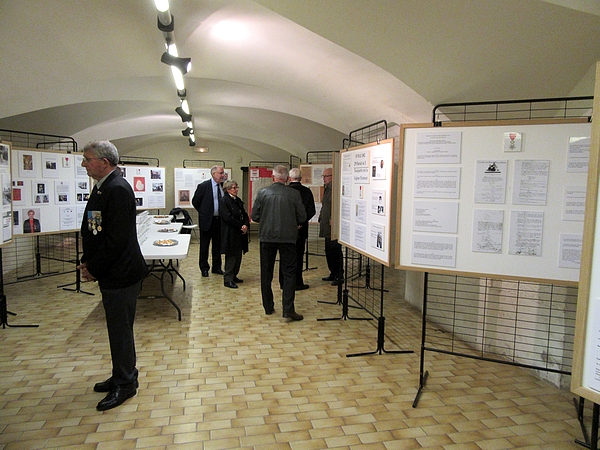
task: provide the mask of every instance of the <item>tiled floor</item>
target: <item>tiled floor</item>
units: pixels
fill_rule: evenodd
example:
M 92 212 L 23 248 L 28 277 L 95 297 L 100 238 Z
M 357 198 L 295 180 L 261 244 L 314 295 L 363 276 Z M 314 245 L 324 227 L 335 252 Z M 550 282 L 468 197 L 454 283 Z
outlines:
M 340 317 L 340 306 L 318 302 L 336 300 L 336 288 L 320 280 L 327 275 L 324 258 L 313 257 L 311 265 L 319 268 L 305 272 L 305 280 L 312 288 L 297 293 L 296 310 L 305 315 L 305 321 L 289 323 L 281 317 L 281 305 L 276 302 L 276 315 L 264 316 L 260 298 L 257 240 L 253 240 L 250 253 L 245 256 L 240 275 L 245 281 L 238 290 L 223 288 L 222 277 L 201 278 L 197 269 L 197 243 L 179 266 L 189 285 L 184 293 L 180 279 L 173 290 L 184 312 L 180 323 L 173 307 L 163 299 L 139 300 L 136 330 L 140 384 L 138 395 L 116 409 L 101 413 L 94 408 L 103 395 L 93 392 L 92 385 L 110 375 L 110 362 L 102 308 L 95 284 L 85 284 L 81 287 L 95 296 L 62 290 L 56 286 L 75 280 L 73 274 L 10 285 L 5 288 L 9 309 L 19 316 L 9 316 L 9 324 L 40 324 L 39 328 L 0 328 L 0 449 L 238 449 L 417 449 L 575 449 L 582 434 L 570 393 L 560 390 L 518 368 L 428 352 L 425 366 L 430 376 L 417 408 L 411 407 L 418 388 L 419 370 L 420 314 L 401 300 L 402 293 L 393 289 L 386 296 L 386 322 L 391 337 L 385 343 L 386 350 L 415 350 L 408 354 L 379 354 L 349 358 L 347 354 L 373 351 L 377 345 L 376 321 L 342 320 L 320 321 L 316 319 Z M 157 282 L 147 279 L 143 293 L 156 292 Z

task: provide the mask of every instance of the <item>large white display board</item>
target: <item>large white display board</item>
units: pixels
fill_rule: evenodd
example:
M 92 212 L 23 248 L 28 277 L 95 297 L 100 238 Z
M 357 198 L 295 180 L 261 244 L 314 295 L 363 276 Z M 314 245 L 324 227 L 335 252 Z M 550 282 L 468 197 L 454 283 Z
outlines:
M 399 251 L 397 267 L 407 269 L 556 281 L 573 284 L 578 281 L 582 243 L 587 171 L 591 125 L 586 122 L 546 121 L 513 123 L 503 122 L 468 124 L 453 126 L 410 125 L 402 127 L 402 179 L 398 192 L 400 219 Z
M 339 194 L 339 202 L 337 206 L 338 241 L 344 245 L 385 265 L 390 266 L 392 251 L 392 216 L 393 156 L 393 138 L 378 143 L 356 147 L 340 152 L 340 166 L 336 172 L 337 179 L 335 182 L 338 188 L 335 193 Z
M 63 152 L 42 151 L 31 149 L 13 148 L 12 161 L 13 234 L 28 234 L 32 232 L 43 232 L 71 231 L 80 229 L 82 216 L 91 190 L 90 181 L 85 169 L 81 165 L 83 155 Z
M 11 153 L 11 143 L 0 143 L 0 181 L 2 188 L 2 200 L 0 203 L 0 213 L 2 228 L 2 232 L 0 238 L 0 246 L 6 245 L 12 241 L 12 220 L 12 198 Z
M 159 167 L 125 165 L 127 166 L 119 166 L 122 172 L 122 176 L 126 179 L 131 186 L 134 192 L 137 210 L 154 209 L 165 208 L 165 191 L 166 175 L 165 168 Z
M 174 206 L 180 208 L 194 208 L 191 202 L 196 189 L 199 184 L 211 178 L 211 168 L 174 168 Z M 231 179 L 231 168 L 224 168 L 226 179 Z

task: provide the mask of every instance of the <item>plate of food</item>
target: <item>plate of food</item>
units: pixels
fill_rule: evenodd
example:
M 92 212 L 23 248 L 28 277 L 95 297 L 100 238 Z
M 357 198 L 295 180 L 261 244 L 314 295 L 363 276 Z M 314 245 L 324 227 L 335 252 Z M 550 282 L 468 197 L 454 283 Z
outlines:
M 155 224 L 163 224 L 161 225 L 172 223 L 167 219 L 159 219 L 154 221 Z
M 174 246 L 178 244 L 178 241 L 174 239 L 161 239 L 153 242 L 153 245 L 158 246 Z
M 157 230 L 157 231 L 163 233 L 177 233 L 177 229 L 173 228 L 162 228 Z

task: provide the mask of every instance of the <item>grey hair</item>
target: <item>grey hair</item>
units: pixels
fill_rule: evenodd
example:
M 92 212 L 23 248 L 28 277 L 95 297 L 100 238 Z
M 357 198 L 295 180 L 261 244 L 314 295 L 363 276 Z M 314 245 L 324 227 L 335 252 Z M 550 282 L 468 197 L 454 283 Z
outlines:
M 229 180 L 225 182 L 224 181 L 223 188 L 226 192 L 234 186 L 238 186 L 239 188 L 239 184 L 235 181 L 233 180 Z
M 114 144 L 107 140 L 91 141 L 83 147 L 83 152 L 89 151 L 97 158 L 107 159 L 112 166 L 116 166 L 119 161 L 119 156 L 118 151 Z
M 302 173 L 300 169 L 298 168 L 292 168 L 289 173 L 289 178 L 292 180 L 297 181 L 301 181 L 302 177 Z
M 279 165 L 273 168 L 272 174 L 273 178 L 279 181 L 286 182 L 288 178 L 289 173 L 288 168 L 282 165 Z
M 214 165 L 213 167 L 212 165 L 211 172 L 211 176 L 221 168 L 222 168 L 222 166 Z

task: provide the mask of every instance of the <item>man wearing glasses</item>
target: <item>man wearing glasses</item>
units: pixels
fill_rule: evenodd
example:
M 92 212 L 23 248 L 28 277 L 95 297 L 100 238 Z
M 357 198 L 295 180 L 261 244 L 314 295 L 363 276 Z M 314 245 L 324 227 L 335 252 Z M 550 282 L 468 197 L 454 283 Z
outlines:
M 141 288 L 141 281 L 147 276 L 148 270 L 141 252 L 137 238 L 135 197 L 131 186 L 121 175 L 117 166 L 119 157 L 116 147 L 110 141 L 96 141 L 88 144 L 83 149 L 84 155 L 82 163 L 90 177 L 97 181 L 86 206 L 81 227 L 83 250 L 81 262 L 76 268 L 80 270 L 83 281 L 98 281 L 105 312 L 112 360 L 112 376 L 105 381 L 94 384 L 94 391 L 107 393 L 106 397 L 98 403 L 97 410 L 102 411 L 116 407 L 135 395 L 138 385 L 138 371 L 136 367 L 136 356 L 133 327 L 135 318 L 137 298 Z
M 341 244 L 336 240 L 331 240 L 331 223 L 332 201 L 332 183 L 333 177 L 332 168 L 328 168 L 323 171 L 324 191 L 322 201 L 322 206 L 318 220 L 320 225 L 319 236 L 325 238 L 325 249 L 326 259 L 330 275 L 321 279 L 324 281 L 330 281 L 332 285 L 336 286 L 342 283 L 342 279 L 343 267 L 342 269 L 343 258 Z
M 199 219 L 200 237 L 199 265 L 203 277 L 208 277 L 211 266 L 208 261 L 209 249 L 212 240 L 212 273 L 223 275 L 221 253 L 221 221 L 219 215 L 219 200 L 223 195 L 222 184 L 225 179 L 224 167 L 214 165 L 211 169 L 211 178 L 199 184 L 192 199 L 192 203 L 194 207 L 198 212 Z

